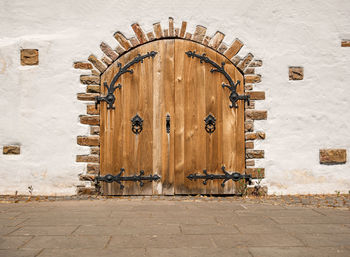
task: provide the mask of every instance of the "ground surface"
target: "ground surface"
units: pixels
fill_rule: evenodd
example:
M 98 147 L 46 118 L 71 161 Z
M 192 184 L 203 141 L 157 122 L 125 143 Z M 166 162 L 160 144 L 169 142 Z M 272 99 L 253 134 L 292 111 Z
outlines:
M 234 198 L 175 197 L 169 198 L 118 198 L 110 199 L 100 198 L 92 200 L 68 200 L 44 201 L 32 200 L 25 203 L 24 198 L 15 200 L 10 197 L 3 197 L 0 204 L 0 256 L 37 256 L 41 257 L 54 256 L 76 257 L 117 256 L 179 256 L 183 257 L 196 256 L 272 256 L 350 256 L 350 212 L 348 206 L 348 196 L 338 199 L 342 196 L 333 196 L 324 201 L 315 200 L 315 197 L 304 197 L 292 204 L 285 200 L 269 198 L 260 199 Z M 336 208 L 325 208 L 331 199 L 341 202 Z M 302 206 L 312 202 L 308 207 Z

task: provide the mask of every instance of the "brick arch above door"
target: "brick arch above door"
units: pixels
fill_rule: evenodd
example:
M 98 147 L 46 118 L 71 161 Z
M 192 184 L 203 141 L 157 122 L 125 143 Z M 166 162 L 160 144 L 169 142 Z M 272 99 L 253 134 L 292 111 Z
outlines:
M 183 21 L 179 27 L 176 27 L 173 19 L 169 17 L 169 24 L 167 28 L 162 28 L 160 23 L 153 24 L 153 31 L 145 32 L 136 22 L 131 26 L 136 35 L 128 39 L 119 31 L 114 34 L 116 41 L 116 47 L 113 48 L 104 42 L 100 43 L 102 54 L 100 58 L 93 54 L 88 57 L 86 61 L 78 61 L 73 64 L 74 68 L 84 70 L 84 74 L 79 77 L 82 84 L 86 85 L 86 92 L 78 93 L 77 99 L 86 103 L 86 113 L 80 115 L 80 123 L 85 125 L 90 126 L 90 134 L 77 136 L 77 145 L 90 147 L 90 153 L 85 155 L 77 155 L 76 160 L 78 162 L 86 163 L 86 167 L 79 175 L 80 180 L 85 182 L 78 186 L 78 194 L 90 194 L 96 192 L 95 185 L 89 182 L 93 182 L 95 177 L 99 172 L 100 140 L 99 135 L 100 113 L 99 108 L 95 109 L 94 103 L 96 96 L 100 96 L 100 79 L 103 73 L 115 62 L 122 56 L 131 50 L 136 48 L 151 41 L 174 38 L 193 41 L 214 50 L 224 56 L 234 64 L 241 72 L 244 76 L 245 84 L 245 93 L 250 96 L 250 104 L 245 103 L 245 129 L 246 151 L 246 174 L 250 174 L 254 178 L 264 178 L 265 171 L 263 167 L 256 167 L 254 160 L 264 158 L 264 150 L 255 149 L 254 144 L 255 140 L 260 140 L 265 139 L 265 132 L 254 130 L 254 120 L 265 120 L 267 117 L 267 110 L 255 110 L 255 100 L 265 100 L 265 92 L 261 91 L 254 91 L 255 84 L 261 82 L 261 75 L 256 73 L 256 69 L 262 66 L 262 61 L 254 58 L 253 54 L 249 53 L 244 57 L 239 56 L 239 52 L 244 45 L 239 39 L 235 39 L 229 46 L 224 41 L 225 36 L 222 32 L 218 31 L 212 36 L 206 35 L 206 28 L 198 24 L 193 33 L 186 31 L 187 26 L 187 22 Z

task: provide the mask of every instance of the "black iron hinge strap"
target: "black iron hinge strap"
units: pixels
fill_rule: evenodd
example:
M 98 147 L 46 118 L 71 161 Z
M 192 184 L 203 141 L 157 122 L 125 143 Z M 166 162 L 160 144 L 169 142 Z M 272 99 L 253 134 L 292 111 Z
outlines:
M 95 179 L 95 184 L 99 184 L 100 180 L 101 181 L 109 183 L 116 182 L 120 185 L 120 189 L 124 189 L 124 185 L 120 183 L 123 181 L 130 181 L 139 182 L 141 187 L 144 185 L 144 181 L 156 181 L 160 179 L 160 176 L 156 175 L 152 175 L 144 176 L 144 170 L 141 170 L 139 175 L 126 176 L 122 176 L 125 170 L 124 168 L 121 168 L 119 174 L 115 175 L 108 174 L 104 176 L 97 176 Z
M 122 88 L 122 84 L 115 85 L 120 77 L 121 76 L 126 73 L 133 73 L 133 69 L 130 69 L 130 67 L 139 62 L 143 63 L 143 59 L 153 57 L 158 53 L 154 51 L 150 51 L 152 52 L 147 52 L 147 54 L 143 55 L 138 54 L 133 60 L 126 64 L 126 65 L 122 66 L 122 64 L 118 62 L 117 65 L 119 68 L 119 70 L 112 80 L 111 84 L 109 86 L 105 81 L 103 85 L 107 88 L 107 95 L 105 96 L 97 96 L 95 100 L 95 107 L 97 110 L 97 106 L 101 101 L 105 101 L 107 104 L 107 109 L 116 109 L 113 105 L 115 101 L 114 91 L 118 88 Z
M 234 181 L 238 181 L 243 179 L 250 184 L 251 182 L 251 175 L 243 174 L 241 174 L 237 172 L 230 173 L 226 171 L 224 166 L 222 166 L 222 170 L 224 174 L 209 174 L 208 175 L 207 170 L 203 170 L 204 175 L 194 174 L 190 174 L 190 175 L 186 177 L 191 180 L 204 179 L 203 184 L 206 185 L 208 180 L 223 179 L 223 181 L 221 184 L 222 187 L 224 187 L 226 182 L 230 180 Z
M 236 83 L 234 83 L 230 75 L 224 70 L 225 62 L 221 62 L 221 66 L 213 61 L 209 58 L 208 58 L 204 52 L 202 55 L 196 54 L 196 51 L 188 51 L 184 53 L 188 56 L 188 57 L 193 58 L 195 57 L 199 59 L 201 63 L 206 62 L 204 63 L 208 63 L 214 67 L 214 68 L 209 71 L 214 72 L 218 72 L 224 75 L 224 76 L 227 80 L 229 84 L 230 85 L 228 85 L 224 83 L 222 85 L 223 88 L 227 87 L 230 91 L 230 94 L 229 99 L 231 102 L 230 108 L 237 108 L 238 106 L 236 102 L 239 100 L 243 100 L 248 102 L 249 105 L 249 95 L 240 95 L 236 92 L 238 84 L 239 85 L 240 85 L 240 81 L 238 79 Z

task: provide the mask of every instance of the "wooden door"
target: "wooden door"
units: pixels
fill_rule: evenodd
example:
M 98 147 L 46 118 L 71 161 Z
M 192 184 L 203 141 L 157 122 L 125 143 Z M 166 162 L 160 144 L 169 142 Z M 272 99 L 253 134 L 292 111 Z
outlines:
M 204 54 L 217 64 L 225 63 L 224 69 L 234 82 L 241 81 L 237 89 L 238 94 L 244 94 L 244 81 L 243 76 L 232 63 L 219 53 L 192 41 L 176 39 L 167 39 L 147 43 L 128 52 L 117 60 L 101 77 L 102 94 L 106 95 L 107 91 L 102 85 L 106 82 L 109 86 L 118 73 L 119 69 L 134 60 L 138 55 L 143 56 L 152 50 L 158 53 L 153 57 L 146 58 L 129 68 L 134 70 L 121 75 L 116 84 L 123 86 L 114 92 L 115 97 L 114 110 L 107 110 L 105 101 L 101 105 L 100 119 L 101 149 L 100 163 L 101 177 L 109 174 L 116 175 L 123 169 L 122 176 L 131 177 L 144 171 L 144 176 L 158 175 L 161 179 L 151 182 L 145 182 L 141 187 L 139 182 L 123 181 L 123 190 L 118 183 L 102 183 L 102 193 L 109 195 L 194 194 L 235 194 L 235 184 L 229 180 L 221 187 L 222 180 L 213 180 L 204 185 L 202 179 L 192 180 L 186 178 L 192 174 L 202 174 L 205 169 L 210 174 L 223 174 L 223 165 L 227 171 L 243 173 L 245 168 L 244 127 L 244 102 L 238 101 L 238 108 L 230 108 L 230 90 L 222 87 L 222 83 L 228 83 L 224 75 L 218 72 L 211 72 L 212 66 L 195 58 L 189 57 L 185 52 L 194 51 L 200 55 Z M 142 130 L 138 135 L 132 131 L 131 120 L 136 115 L 142 118 Z M 210 115 L 215 118 L 215 130 L 210 133 L 206 132 L 205 119 Z M 167 129 L 167 116 L 170 121 L 170 130 Z
M 174 40 L 163 40 L 140 46 L 128 52 L 117 60 L 101 77 L 102 94 L 106 96 L 107 90 L 102 86 L 105 82 L 110 85 L 120 69 L 137 58 L 152 52 L 156 52 L 155 56 L 146 58 L 134 64 L 129 69 L 133 72 L 127 72 L 120 76 L 115 85 L 120 84 L 121 88 L 115 90 L 115 109 L 107 110 L 105 101 L 101 103 L 100 122 L 101 147 L 100 160 L 101 177 L 109 174 L 117 176 L 123 168 L 122 177 L 131 177 L 137 175 L 142 171 L 144 177 L 157 175 L 162 178 L 157 181 L 142 181 L 143 185 L 138 181 L 121 181 L 122 187 L 116 182 L 110 183 L 102 182 L 102 193 L 108 195 L 140 195 L 163 194 L 174 194 L 174 185 L 173 156 L 174 142 L 173 129 L 167 134 L 166 125 L 166 116 L 174 116 Z M 142 131 L 136 134 L 132 131 L 132 120 L 137 114 L 142 120 Z
M 222 179 L 209 180 L 205 186 L 202 179 L 194 180 L 187 179 L 190 174 L 203 174 L 204 169 L 209 174 L 223 174 L 222 167 L 231 172 L 245 173 L 244 120 L 244 101 L 237 101 L 238 108 L 230 108 L 231 103 L 229 99 L 230 91 L 221 85 L 228 82 L 222 73 L 212 71 L 213 67 L 208 63 L 202 62 L 197 58 L 190 57 L 185 53 L 189 51 L 205 56 L 220 66 L 225 63 L 224 68 L 234 82 L 241 81 L 236 91 L 243 95 L 243 75 L 224 56 L 206 47 L 191 41 L 175 40 L 175 116 L 176 120 L 175 137 L 175 194 L 235 194 L 235 185 L 233 181 L 228 181 L 221 187 Z M 205 119 L 209 114 L 216 118 L 215 132 L 208 133 L 205 128 Z

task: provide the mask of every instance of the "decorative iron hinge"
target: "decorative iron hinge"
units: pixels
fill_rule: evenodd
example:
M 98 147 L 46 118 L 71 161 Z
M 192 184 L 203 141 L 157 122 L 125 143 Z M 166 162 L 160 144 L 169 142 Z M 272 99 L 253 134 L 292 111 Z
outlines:
M 222 85 L 223 88 L 227 87 L 230 91 L 230 94 L 229 99 L 231 102 L 230 108 L 236 108 L 238 107 L 237 102 L 239 100 L 243 100 L 248 102 L 249 105 L 249 95 L 240 95 L 236 92 L 238 84 L 239 86 L 241 81 L 237 80 L 236 85 L 233 81 L 229 74 L 225 71 L 224 66 L 225 66 L 225 62 L 221 62 L 221 66 L 216 63 L 208 58 L 204 52 L 202 55 L 196 54 L 196 52 L 194 51 L 188 51 L 186 52 L 185 52 L 188 57 L 192 58 L 196 57 L 196 58 L 200 59 L 200 63 L 204 63 L 203 62 L 211 64 L 214 68 L 209 71 L 212 72 L 218 72 L 224 75 L 227 80 L 229 84 L 230 85 L 228 85 L 224 83 Z
M 95 99 L 95 107 L 97 110 L 97 105 L 101 103 L 99 102 L 105 101 L 107 104 L 107 109 L 116 109 L 113 105 L 115 101 L 114 91 L 118 88 L 122 88 L 122 84 L 115 85 L 118 80 L 120 76 L 126 73 L 130 73 L 133 74 L 133 69 L 130 69 L 131 66 L 135 64 L 140 62 L 143 63 L 143 59 L 153 57 L 158 53 L 154 51 L 150 51 L 152 52 L 147 52 L 147 54 L 143 55 L 138 54 L 133 60 L 126 64 L 126 65 L 122 66 L 122 64 L 118 62 L 117 65 L 119 67 L 119 71 L 118 72 L 114 77 L 110 85 L 108 85 L 105 81 L 103 86 L 107 88 L 107 95 L 105 96 L 97 96 Z
M 114 176 L 114 175 L 109 174 L 105 176 L 97 176 L 95 179 L 95 184 L 97 184 L 101 181 L 109 183 L 116 182 L 119 184 L 120 184 L 120 189 L 124 189 L 124 185 L 120 183 L 123 181 L 130 181 L 139 182 L 141 187 L 145 184 L 144 183 L 143 181 L 156 181 L 160 179 L 160 176 L 156 175 L 143 176 L 145 171 L 141 170 L 139 175 L 127 176 L 122 176 L 122 174 L 125 170 L 126 169 L 122 168 L 120 169 L 120 173 Z
M 204 175 L 192 174 L 186 177 L 191 180 L 204 179 L 203 184 L 206 185 L 208 180 L 223 179 L 223 181 L 221 184 L 222 187 L 224 187 L 226 182 L 230 180 L 234 181 L 238 181 L 243 179 L 250 184 L 251 182 L 251 175 L 241 174 L 237 172 L 229 173 L 226 171 L 224 166 L 222 166 L 222 172 L 223 170 L 224 174 L 209 174 L 208 175 L 207 170 L 203 170 Z

